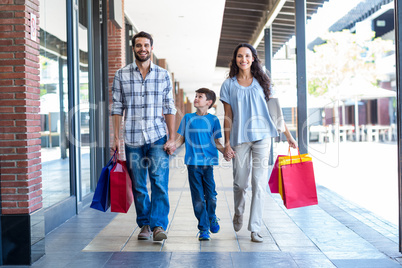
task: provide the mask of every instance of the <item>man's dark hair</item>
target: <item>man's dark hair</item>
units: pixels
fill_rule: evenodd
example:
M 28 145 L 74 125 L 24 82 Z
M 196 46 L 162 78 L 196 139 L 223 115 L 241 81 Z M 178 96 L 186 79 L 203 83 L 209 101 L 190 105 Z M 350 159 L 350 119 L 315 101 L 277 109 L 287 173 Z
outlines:
M 146 38 L 150 40 L 150 43 L 152 47 L 153 45 L 153 39 L 151 35 L 150 34 L 143 31 L 140 32 L 133 36 L 132 41 L 131 39 L 132 43 L 132 47 L 136 46 L 135 45 L 135 39 L 138 38 Z
M 202 93 L 206 95 L 206 99 L 208 100 L 212 100 L 212 102 L 210 106 L 208 107 L 211 108 L 213 106 L 216 100 L 216 96 L 215 92 L 207 88 L 201 88 L 197 90 L 196 89 L 196 93 Z

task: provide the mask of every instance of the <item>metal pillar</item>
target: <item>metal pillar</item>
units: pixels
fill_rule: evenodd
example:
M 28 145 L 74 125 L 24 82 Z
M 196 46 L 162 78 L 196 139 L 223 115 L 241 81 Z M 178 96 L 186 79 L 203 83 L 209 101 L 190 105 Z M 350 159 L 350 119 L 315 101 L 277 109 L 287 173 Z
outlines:
M 306 67 L 306 0 L 296 0 L 295 3 L 295 21 L 296 43 L 296 64 L 297 86 L 297 129 L 298 143 L 299 149 L 301 154 L 307 153 L 308 149 L 307 106 L 307 90 Z
M 400 20 L 402 17 L 402 6 L 398 1 L 394 1 L 395 9 L 395 25 L 395 35 L 396 67 L 396 76 L 397 108 L 397 132 L 398 154 L 398 180 L 399 214 L 399 252 L 402 252 L 402 195 L 402 162 L 402 143 L 401 139 L 402 129 L 401 106 L 402 105 L 401 86 L 401 78 L 402 74 L 401 63 L 401 50 L 402 46 L 401 42 L 402 34 L 402 28 L 399 26 L 401 22 Z
M 272 74 L 272 39 L 271 28 L 269 27 L 270 28 L 265 28 L 264 33 L 265 56 L 265 67 L 271 79 L 272 79 L 271 72 Z M 269 161 L 269 165 L 273 165 L 274 162 L 273 159 L 274 158 L 273 147 L 274 138 L 271 138 L 271 144 Z
M 264 31 L 264 36 L 265 54 L 265 66 L 268 72 L 269 72 L 269 76 L 271 76 L 272 66 L 272 39 L 271 28 L 266 28 Z

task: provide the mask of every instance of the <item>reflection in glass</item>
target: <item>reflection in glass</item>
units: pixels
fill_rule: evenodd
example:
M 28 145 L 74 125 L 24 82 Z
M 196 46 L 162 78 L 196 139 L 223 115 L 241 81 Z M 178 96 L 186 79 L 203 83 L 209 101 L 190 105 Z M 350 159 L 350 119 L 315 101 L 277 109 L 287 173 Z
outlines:
M 88 16 L 86 16 L 88 10 L 87 8 L 88 0 L 79 0 L 79 25 L 78 29 L 79 41 L 79 80 L 80 86 L 79 91 L 80 113 L 81 146 L 80 144 L 81 152 L 81 187 L 82 197 L 91 192 L 90 177 L 90 128 L 90 115 L 89 82 L 88 53 Z
M 69 152 L 67 139 L 68 135 L 68 98 L 67 75 L 66 10 L 66 4 L 65 0 L 41 0 L 40 5 L 41 15 L 40 32 L 40 100 L 41 142 L 43 205 L 46 208 L 70 196 L 70 181 Z

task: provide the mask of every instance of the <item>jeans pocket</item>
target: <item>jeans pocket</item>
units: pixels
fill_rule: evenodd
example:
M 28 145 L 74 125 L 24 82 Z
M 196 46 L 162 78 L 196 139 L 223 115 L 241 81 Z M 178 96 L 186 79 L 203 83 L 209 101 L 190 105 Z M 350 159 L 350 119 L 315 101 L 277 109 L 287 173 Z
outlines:
M 165 134 L 165 136 L 158 140 L 153 143 L 155 145 L 164 145 L 167 141 L 167 137 Z

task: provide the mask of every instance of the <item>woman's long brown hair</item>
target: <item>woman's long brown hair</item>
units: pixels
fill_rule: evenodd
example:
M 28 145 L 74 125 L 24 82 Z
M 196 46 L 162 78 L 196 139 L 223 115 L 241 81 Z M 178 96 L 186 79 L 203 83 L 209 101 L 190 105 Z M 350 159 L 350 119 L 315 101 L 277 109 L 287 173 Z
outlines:
M 232 78 L 236 76 L 239 72 L 239 68 L 236 63 L 236 59 L 239 48 L 244 47 L 245 47 L 249 48 L 252 53 L 254 60 L 251 66 L 251 71 L 252 75 L 256 78 L 258 82 L 263 89 L 266 101 L 268 102 L 271 91 L 271 80 L 269 77 L 263 70 L 260 59 L 258 57 L 256 49 L 251 45 L 247 43 L 240 43 L 235 49 L 233 53 L 233 57 L 231 61 L 229 66 L 230 70 L 229 73 L 229 77 Z

